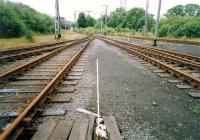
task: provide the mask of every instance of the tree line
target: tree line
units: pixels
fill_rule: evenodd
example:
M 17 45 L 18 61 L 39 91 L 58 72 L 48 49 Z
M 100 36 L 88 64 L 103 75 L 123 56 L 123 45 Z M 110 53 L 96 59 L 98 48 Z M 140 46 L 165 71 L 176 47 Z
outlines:
M 190 38 L 195 37 L 200 37 L 200 5 L 194 4 L 188 4 L 186 5 L 179 5 L 175 6 L 168 10 L 166 14 L 160 19 L 159 30 L 159 36 L 162 37 L 186 37 Z M 103 26 L 105 26 L 106 18 L 107 18 L 108 27 L 117 32 L 132 32 L 134 33 L 135 31 L 139 32 L 143 32 L 144 28 L 145 18 L 145 10 L 142 8 L 133 8 L 127 11 L 125 9 L 121 8 L 117 8 L 116 10 L 112 12 L 106 17 L 105 14 L 102 18 L 103 24 Z M 148 27 L 147 26 L 148 31 L 154 33 L 155 29 L 155 22 L 154 15 L 150 14 L 147 14 L 146 17 L 147 17 Z M 83 18 L 83 14 L 82 12 L 79 16 L 78 20 L 77 20 L 79 27 L 83 28 L 87 27 L 91 27 L 91 25 L 87 25 L 87 21 L 86 18 Z M 101 17 L 94 22 L 92 22 L 97 24 L 92 24 L 96 29 L 100 29 L 101 27 Z M 84 23 L 86 24 L 82 27 L 83 20 L 81 19 L 85 19 Z
M 21 4 L 22 3 L 7 2 L 0 0 L 0 38 L 4 38 L 19 37 L 26 35 L 25 36 L 31 32 L 46 33 L 50 33 L 54 32 L 54 19 L 51 17 L 45 14 L 40 13 L 28 6 Z

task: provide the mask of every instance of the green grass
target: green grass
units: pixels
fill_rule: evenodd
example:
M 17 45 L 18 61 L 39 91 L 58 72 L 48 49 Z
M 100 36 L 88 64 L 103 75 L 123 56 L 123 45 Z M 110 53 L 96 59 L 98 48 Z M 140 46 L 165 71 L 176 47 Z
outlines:
M 44 43 L 57 41 L 55 39 L 55 38 L 54 34 L 44 35 L 39 34 L 35 34 L 34 36 L 33 34 L 33 38 L 34 39 L 30 40 L 25 37 L 18 38 L 4 39 L 0 39 L 0 51 L 1 51 L 13 48 L 17 48 L 19 47 L 31 45 Z M 62 36 L 61 40 L 72 39 L 77 38 L 83 35 L 81 35 L 81 34 L 69 31 L 64 31 L 62 32 Z
M 193 108 L 192 111 L 194 113 L 200 115 L 200 107 L 198 106 L 197 106 Z

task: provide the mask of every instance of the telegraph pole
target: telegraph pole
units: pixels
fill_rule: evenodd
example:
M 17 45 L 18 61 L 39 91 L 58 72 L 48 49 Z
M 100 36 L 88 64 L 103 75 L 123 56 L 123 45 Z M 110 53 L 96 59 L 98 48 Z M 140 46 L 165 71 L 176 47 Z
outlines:
M 157 46 L 158 34 L 159 25 L 160 13 L 162 0 L 159 0 L 158 8 L 157 15 L 156 25 L 155 32 L 155 36 L 153 44 L 153 46 Z
M 58 0 L 55 0 L 55 38 L 59 39 L 60 37 L 61 39 L 61 33 L 60 20 L 59 6 L 59 4 Z
M 104 33 L 106 36 L 107 32 L 107 10 L 109 6 L 107 5 L 102 5 L 105 6 L 105 31 Z
M 74 33 L 76 30 L 76 10 L 74 13 Z
M 102 17 L 102 12 L 101 14 L 101 32 L 103 30 L 103 26 Z
M 146 6 L 145 17 L 145 21 L 144 32 L 144 36 L 146 36 L 148 32 L 148 19 L 147 21 L 148 14 L 149 4 L 149 0 L 146 1 Z

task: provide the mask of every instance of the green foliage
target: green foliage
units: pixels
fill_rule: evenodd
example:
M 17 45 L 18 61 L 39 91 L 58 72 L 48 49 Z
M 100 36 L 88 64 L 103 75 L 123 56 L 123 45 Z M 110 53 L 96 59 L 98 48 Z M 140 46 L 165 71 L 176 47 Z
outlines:
M 27 30 L 32 30 L 33 32 L 46 33 L 50 33 L 54 31 L 54 19 L 44 14 L 42 14 L 36 11 L 28 6 L 24 5 L 20 3 L 7 2 L 3 2 L 2 0 L 0 2 L 0 23 L 1 27 L 0 32 L 0 36 L 1 38 L 14 37 L 19 37 L 26 34 L 29 31 Z
M 17 37 L 22 35 L 25 31 L 24 25 L 23 23 L 20 19 L 16 14 L 13 9 L 9 8 L 5 2 L 1 1 L 0 2 L 0 26 L 1 24 L 0 29 L 0 38 L 11 37 Z
M 124 27 L 126 15 L 126 13 L 125 9 L 121 8 L 117 8 L 115 11 L 111 12 L 111 13 L 108 19 L 108 26 L 111 27 L 116 28 L 118 26 Z
M 188 4 L 184 6 L 183 5 L 179 5 L 172 7 L 174 8 L 169 9 L 165 15 L 168 17 L 175 16 L 200 16 L 200 5 L 194 4 Z
M 94 26 L 96 23 L 96 21 L 92 16 L 88 15 L 86 19 L 87 21 L 87 27 L 94 27 Z
M 77 20 L 78 26 L 81 28 L 86 28 L 87 26 L 87 21 L 86 17 L 84 13 L 80 13 Z
M 192 37 L 200 37 L 200 17 L 182 17 L 178 16 L 180 17 L 170 17 L 166 19 L 162 19 L 160 23 L 159 36 L 162 37 L 166 36 L 179 37 L 183 37 L 183 36 L 191 38 Z
M 96 21 L 92 16 L 88 15 L 87 14 L 87 18 L 85 14 L 86 13 L 80 13 L 77 20 L 78 25 L 80 28 L 93 27 L 95 26 L 96 22 Z
M 112 12 L 108 18 L 108 26 L 111 27 L 119 29 L 119 27 L 132 29 L 134 30 L 141 31 L 143 29 L 145 17 L 145 13 L 144 9 L 140 8 L 133 8 L 128 11 L 126 11 L 122 8 L 119 8 Z M 153 15 L 147 15 L 148 24 L 148 28 L 150 31 L 152 27 L 155 22 L 153 18 Z

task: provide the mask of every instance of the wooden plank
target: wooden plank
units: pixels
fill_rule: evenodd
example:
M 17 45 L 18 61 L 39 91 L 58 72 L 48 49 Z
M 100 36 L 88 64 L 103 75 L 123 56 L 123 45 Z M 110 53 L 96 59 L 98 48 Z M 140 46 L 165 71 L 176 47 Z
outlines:
M 32 136 L 31 140 L 48 140 L 54 130 L 58 123 L 58 121 L 54 120 L 48 120 L 48 121 L 40 125 L 39 126 L 37 131 L 33 137 Z
M 92 140 L 93 136 L 94 129 L 95 117 L 96 116 L 90 115 L 89 122 L 88 130 L 87 135 L 87 140 Z
M 104 120 L 107 127 L 108 136 L 109 140 L 122 140 L 122 137 L 121 136 L 116 122 L 114 116 L 107 116 L 102 118 L 104 119 Z
M 71 131 L 72 127 L 72 122 L 69 120 L 61 120 L 56 127 L 53 132 L 50 138 L 48 139 L 51 140 L 66 140 L 68 137 Z
M 70 135 L 68 140 L 86 140 L 87 136 L 88 126 L 89 121 L 88 119 L 84 119 L 80 118 L 75 122 Z

